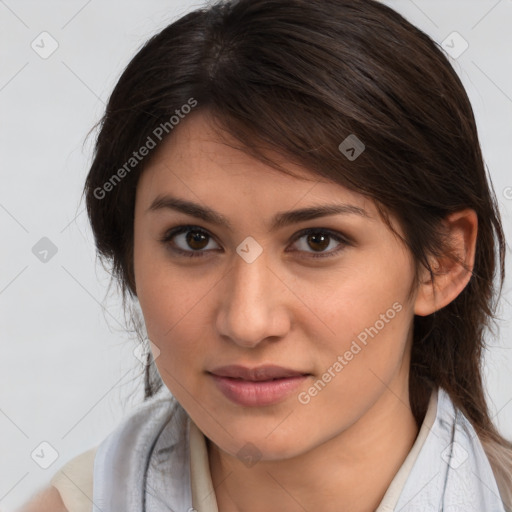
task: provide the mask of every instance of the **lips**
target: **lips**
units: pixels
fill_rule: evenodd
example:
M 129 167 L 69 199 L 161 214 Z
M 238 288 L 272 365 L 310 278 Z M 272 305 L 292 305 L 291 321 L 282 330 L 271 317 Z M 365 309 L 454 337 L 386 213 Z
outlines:
M 267 365 L 251 368 L 238 365 L 229 365 L 216 368 L 208 372 L 218 376 L 257 382 L 279 379 L 309 375 L 308 373 L 273 365 Z
M 239 406 L 252 407 L 261 407 L 278 404 L 286 399 L 306 381 L 312 374 L 278 366 L 268 365 L 251 368 L 235 365 L 217 367 L 208 372 L 218 390 L 229 400 Z

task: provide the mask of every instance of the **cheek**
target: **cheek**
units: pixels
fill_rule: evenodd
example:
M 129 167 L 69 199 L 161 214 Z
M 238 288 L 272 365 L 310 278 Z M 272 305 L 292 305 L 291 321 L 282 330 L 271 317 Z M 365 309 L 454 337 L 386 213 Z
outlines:
M 314 321 L 315 329 L 310 331 L 308 337 L 316 340 L 315 347 L 317 354 L 321 355 L 322 373 L 337 364 L 333 370 L 339 387 L 335 384 L 332 388 L 343 389 L 344 396 L 359 395 L 362 387 L 379 387 L 383 385 L 379 378 L 386 382 L 402 362 L 407 343 L 411 334 L 410 330 L 413 317 L 412 303 L 408 299 L 408 293 L 413 277 L 413 263 L 397 251 L 392 254 L 371 254 L 356 265 L 351 265 L 350 269 L 335 276 L 336 284 L 325 283 L 324 294 L 314 293 L 314 312 L 322 322 Z
M 163 279 L 156 273 L 150 270 L 141 277 L 141 290 L 139 294 L 139 301 L 144 318 L 149 338 L 160 348 L 162 354 L 173 346 L 176 350 L 182 345 L 186 345 L 190 348 L 190 338 L 194 336 L 196 331 L 201 332 L 201 324 L 197 321 L 201 314 L 199 304 L 196 296 L 183 291 L 183 284 L 180 280 L 167 277 Z M 154 274 L 154 280 L 150 274 Z
M 310 327 L 316 331 L 315 336 L 321 339 L 338 340 L 340 350 L 356 336 L 376 324 L 379 331 L 396 334 L 395 330 L 406 315 L 403 311 L 408 307 L 407 297 L 412 278 L 412 270 L 406 260 L 397 260 L 396 255 L 388 257 L 395 265 L 383 264 L 383 258 L 377 255 L 369 257 L 365 255 L 363 259 L 340 270 L 310 282 L 304 282 L 295 290 L 298 296 L 303 298 L 309 312 L 304 309 L 304 319 L 308 314 L 311 318 Z M 302 325 L 307 329 L 308 323 L 304 320 Z M 384 320 L 386 328 L 381 328 Z M 399 314 L 397 309 L 403 309 Z
M 181 270 L 164 259 L 156 256 L 154 252 L 136 249 L 134 259 L 135 276 L 138 294 L 138 298 L 149 338 L 159 350 L 155 363 L 162 378 L 172 392 L 177 391 L 175 380 L 182 382 L 192 375 L 191 369 L 201 361 L 201 340 L 204 336 L 207 313 L 204 309 L 207 302 L 208 289 L 213 291 L 213 286 L 206 286 L 198 280 L 191 277 L 192 273 Z
M 201 340 L 205 330 L 204 325 L 198 320 L 205 313 L 200 310 L 201 305 L 180 293 L 175 293 L 177 289 L 172 281 L 167 287 L 161 280 L 156 280 L 152 289 L 150 283 L 146 283 L 146 293 L 140 298 L 140 302 L 149 339 L 159 350 L 155 363 L 160 376 L 171 393 L 182 403 L 188 403 L 188 393 L 195 395 L 199 392 L 196 388 L 197 376 L 203 369 L 200 365 L 205 354 L 202 349 Z
M 164 341 L 180 318 L 184 317 L 193 305 L 189 292 L 193 287 L 186 287 L 178 268 L 171 266 L 165 256 L 165 252 L 151 240 L 148 233 L 140 233 L 136 230 L 134 239 L 134 271 L 138 297 L 145 319 L 148 332 L 157 340 Z

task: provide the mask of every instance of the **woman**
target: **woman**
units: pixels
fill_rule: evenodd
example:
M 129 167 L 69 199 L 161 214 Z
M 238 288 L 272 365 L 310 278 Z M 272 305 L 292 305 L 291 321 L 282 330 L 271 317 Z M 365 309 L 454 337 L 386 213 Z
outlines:
M 98 447 L 56 474 L 53 480 L 55 505 L 71 511 L 197 510 L 203 512 L 322 510 L 326 511 L 456 510 L 505 512 L 512 506 L 512 444 L 500 435 L 491 420 L 484 393 L 481 370 L 485 329 L 491 325 L 499 292 L 493 281 L 499 267 L 502 285 L 505 242 L 493 191 L 485 171 L 472 109 L 459 78 L 434 42 L 391 9 L 373 0 L 242 0 L 212 4 L 186 15 L 147 42 L 121 76 L 108 103 L 85 188 L 87 207 L 99 254 L 110 262 L 125 298 L 140 304 L 151 348 L 146 373 L 146 401 Z M 87 471 L 81 492 L 66 490 L 63 477 L 81 477 Z

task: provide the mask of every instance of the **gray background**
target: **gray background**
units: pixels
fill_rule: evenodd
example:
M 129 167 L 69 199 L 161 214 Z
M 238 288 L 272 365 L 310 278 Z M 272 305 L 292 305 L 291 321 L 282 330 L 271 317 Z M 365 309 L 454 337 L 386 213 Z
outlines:
M 46 1 L 0 0 L 0 231 L 2 238 L 0 254 L 0 335 L 2 354 L 0 365 L 0 511 L 13 510 L 50 479 L 60 466 L 76 455 L 100 443 L 130 409 L 142 399 L 142 367 L 133 352 L 137 342 L 123 331 L 124 319 L 118 297 L 107 293 L 108 276 L 96 261 L 93 241 L 80 195 L 90 160 L 94 133 L 84 145 L 85 135 L 101 117 L 105 102 L 123 68 L 145 40 L 180 15 L 202 3 L 186 1 Z M 512 0 L 390 0 L 386 2 L 440 43 L 456 30 L 469 44 L 467 51 L 451 61 L 467 89 L 474 108 L 485 159 L 493 179 L 508 239 L 512 239 L 512 153 L 512 75 L 510 63 Z M 512 438 L 511 333 L 510 282 L 507 278 L 500 314 L 503 319 L 498 339 L 488 339 L 492 347 L 485 361 L 488 392 L 496 423 L 507 437 Z M 30 456 L 45 441 L 58 452 L 58 458 L 44 470 Z M 51 240 L 58 251 L 44 263 L 31 250 L 44 236 Z M 46 30 L 58 44 L 57 50 L 45 60 L 31 47 L 31 43 L 51 50 L 51 40 L 40 34 Z M 454 50 L 461 50 L 463 42 L 452 37 Z

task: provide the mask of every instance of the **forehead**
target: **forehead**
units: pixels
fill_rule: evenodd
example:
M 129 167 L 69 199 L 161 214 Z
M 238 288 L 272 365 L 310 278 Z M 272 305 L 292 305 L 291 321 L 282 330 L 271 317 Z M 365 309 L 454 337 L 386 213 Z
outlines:
M 209 113 L 202 111 L 197 111 L 188 115 L 156 148 L 150 167 L 163 167 L 167 166 L 181 172 L 185 170 L 191 178 L 197 173 L 202 178 L 208 179 L 216 176 L 214 171 L 227 170 L 232 177 L 244 173 L 248 178 L 252 171 L 259 174 L 266 171 L 267 178 L 271 176 L 276 178 L 285 174 L 249 155 L 231 135 L 217 123 L 213 121 Z M 290 159 L 270 149 L 265 149 L 265 153 L 275 162 L 283 166 L 289 172 L 294 174 L 295 181 L 301 180 L 305 182 L 314 183 L 320 180 L 320 176 L 299 165 L 292 163 Z
M 274 204 L 276 209 L 322 202 L 346 202 L 364 209 L 368 212 L 370 218 L 377 214 L 373 202 L 361 194 L 350 190 L 292 162 L 276 152 L 267 151 L 268 156 L 293 175 L 286 174 L 253 157 L 239 147 L 240 143 L 225 132 L 220 133 L 207 115 L 199 111 L 188 115 L 156 149 L 150 164 L 143 172 L 138 185 L 137 195 L 146 203 L 152 200 L 157 194 L 168 193 L 184 196 L 196 202 L 201 201 L 214 205 L 220 201 L 235 202 L 239 210 L 245 205 L 267 208 Z

